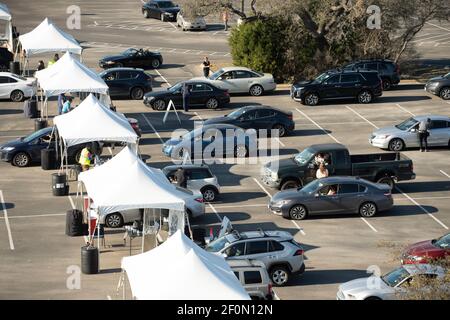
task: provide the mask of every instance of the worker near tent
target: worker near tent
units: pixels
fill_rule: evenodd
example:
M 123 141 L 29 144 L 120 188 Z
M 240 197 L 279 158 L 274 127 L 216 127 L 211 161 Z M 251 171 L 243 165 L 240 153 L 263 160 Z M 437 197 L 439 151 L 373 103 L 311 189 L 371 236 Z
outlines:
M 59 55 L 57 54 L 55 54 L 53 58 L 48 61 L 48 66 L 50 66 L 56 63 L 59 59 Z
M 91 163 L 93 159 L 93 155 L 90 149 L 92 149 L 88 146 L 84 147 L 86 148 L 83 148 L 80 154 L 80 156 L 79 161 L 78 161 L 82 168 L 82 171 L 86 171 L 89 170 Z

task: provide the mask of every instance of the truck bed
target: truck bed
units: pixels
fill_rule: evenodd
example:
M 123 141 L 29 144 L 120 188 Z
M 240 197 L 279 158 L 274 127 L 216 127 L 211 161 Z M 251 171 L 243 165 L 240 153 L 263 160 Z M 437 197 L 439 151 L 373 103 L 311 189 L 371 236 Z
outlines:
M 390 162 L 395 161 L 410 160 L 408 157 L 400 153 L 378 153 L 377 154 L 373 154 L 351 155 L 350 157 L 352 165 L 353 164 L 365 163 L 380 162 L 385 162 L 389 161 Z

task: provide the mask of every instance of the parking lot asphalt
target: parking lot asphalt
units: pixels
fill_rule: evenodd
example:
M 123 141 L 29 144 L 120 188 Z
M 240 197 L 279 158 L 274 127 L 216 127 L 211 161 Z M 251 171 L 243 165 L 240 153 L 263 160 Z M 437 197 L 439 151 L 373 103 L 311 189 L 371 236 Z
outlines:
M 413 160 L 417 179 L 399 184 L 394 196 L 395 208 L 368 220 L 354 215 L 320 217 L 296 222 L 271 214 L 267 208 L 268 201 L 275 191 L 259 183 L 260 164 L 215 164 L 210 167 L 223 187 L 221 195 L 217 202 L 207 205 L 207 214 L 193 224 L 217 228 L 222 218 L 226 215 L 238 230 L 287 230 L 306 248 L 306 272 L 285 287 L 275 289 L 280 299 L 334 299 L 339 284 L 355 278 L 367 276 L 367 269 L 376 266 L 384 273 L 400 263 L 392 260 L 392 249 L 389 244 L 403 245 L 440 236 L 450 228 L 450 152 L 448 148 L 437 148 L 428 153 L 421 153 L 416 149 L 403 152 Z M 128 247 L 123 245 L 121 232 L 108 231 L 106 239 L 107 247 L 102 249 L 100 261 L 101 273 L 97 275 L 81 275 L 81 289 L 68 289 L 67 284 L 72 268 L 80 265 L 80 248 L 84 242 L 84 238 L 70 238 L 65 235 L 65 212 L 76 205 L 76 185 L 71 183 L 71 197 L 53 197 L 51 190 L 51 171 L 44 171 L 38 166 L 19 169 L 7 163 L 0 163 L 0 238 L 0 299 L 119 299 L 117 284 L 121 276 L 120 259 L 128 254 Z M 172 113 L 165 124 L 161 121 L 164 114 L 145 107 L 141 101 L 114 100 L 117 110 L 137 119 L 144 133 L 140 145 L 140 152 L 150 156 L 148 163 L 156 167 L 163 167 L 171 162 L 161 153 L 161 144 L 170 137 L 175 128 L 193 128 L 193 120 L 202 120 L 228 113 L 231 109 L 249 104 L 262 104 L 292 111 L 296 124 L 296 130 L 291 136 L 280 138 L 280 157 L 288 157 L 312 144 L 338 142 L 345 144 L 352 154 L 383 152 L 370 146 L 368 140 L 370 133 L 377 128 L 398 123 L 413 115 L 430 114 L 450 115 L 450 104 L 425 92 L 420 84 L 403 84 L 387 92 L 372 105 L 360 105 L 351 100 L 312 107 L 307 107 L 291 100 L 286 87 L 281 87 L 273 94 L 261 97 L 233 96 L 230 107 L 214 111 L 201 109 L 180 112 L 181 126 Z M 160 49 L 167 64 L 157 71 L 150 71 L 154 77 L 155 90 L 161 90 L 177 81 L 199 75 L 199 66 L 204 54 L 208 54 L 214 63 L 230 61 L 226 35 L 214 29 L 200 34 L 186 34 L 153 20 L 145 20 L 140 13 L 138 0 L 117 2 L 84 0 L 78 2 L 84 13 L 82 30 L 71 32 L 87 46 L 83 55 L 83 62 L 98 71 L 97 61 L 101 56 L 125 50 L 129 44 Z M 50 0 L 33 2 L 7 1 L 21 33 L 27 32 L 47 16 L 64 26 L 64 13 L 69 1 L 60 1 L 51 6 L 46 6 Z M 0 101 L 0 144 L 33 131 L 34 122 L 23 117 L 22 104 Z M 427 49 L 430 55 L 448 57 L 450 49 L 440 45 Z M 56 103 L 50 101 L 50 114 L 56 114 Z M 442 35 L 446 30 L 434 27 L 436 35 Z M 129 21 L 136 21 L 136 30 Z M 114 28 L 122 23 L 123 28 Z

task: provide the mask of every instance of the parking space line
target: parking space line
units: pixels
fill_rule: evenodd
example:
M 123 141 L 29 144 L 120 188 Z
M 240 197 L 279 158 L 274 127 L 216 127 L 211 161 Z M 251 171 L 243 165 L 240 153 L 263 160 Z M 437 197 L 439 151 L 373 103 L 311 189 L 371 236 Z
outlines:
M 73 210 L 74 209 L 75 211 L 76 207 L 73 200 L 71 196 L 69 195 L 68 197 L 71 204 Z
M 161 143 L 165 144 L 164 143 L 164 141 L 161 137 L 158 132 L 154 127 L 150 121 L 148 119 L 145 114 L 142 113 L 142 115 L 144 119 L 147 123 L 152 129 L 159 139 L 160 139 Z
M 171 85 L 163 75 L 156 69 L 155 70 L 155 71 L 163 80 L 170 88 Z
M 194 112 L 194 113 L 198 119 L 199 118 L 202 122 L 203 121 L 202 117 L 197 113 L 199 112 Z
M 444 175 L 448 178 L 450 179 L 450 175 L 448 174 L 442 170 L 440 170 L 440 173 Z
M 264 188 L 256 178 L 253 178 L 253 179 L 264 192 L 268 195 L 270 199 L 272 199 L 272 195 Z
M 417 206 L 424 212 L 434 220 L 440 225 L 447 230 L 449 229 L 445 224 L 438 219 L 426 209 L 415 200 L 405 193 L 397 186 L 395 188 L 404 196 Z
M 307 115 L 303 112 L 297 108 L 296 109 L 296 110 L 311 122 L 321 130 L 325 133 L 336 142 L 339 143 L 340 143 L 340 141 L 336 139 L 336 138 L 323 128 Z
M 446 27 L 439 26 L 429 22 L 426 22 L 426 24 L 430 25 L 436 28 L 437 28 L 450 32 L 450 29 L 444 28 Z
M 405 108 L 401 106 L 401 105 L 397 103 L 396 106 L 397 106 L 404 111 L 412 115 L 413 116 L 414 116 L 416 115 Z
M 359 113 L 354 110 L 350 107 L 349 106 L 345 106 L 347 109 L 351 111 L 362 119 L 364 120 L 375 128 L 378 129 L 380 128 L 373 123 L 367 119 Z
M 6 226 L 7 230 L 10 248 L 11 250 L 15 250 L 14 244 L 13 242 L 11 230 L 6 207 L 4 197 L 3 192 L 4 191 L 0 190 L 0 198 L 3 210 L 3 213 Z
M 64 216 L 67 214 L 63 213 L 59 213 L 57 214 L 51 214 L 33 215 L 27 215 L 13 216 L 9 217 L 9 219 L 13 219 L 32 218 L 40 218 L 47 217 L 60 216 Z
M 212 210 L 215 214 L 217 218 L 218 218 L 221 223 L 222 221 L 222 219 L 215 208 L 214 208 L 212 204 L 208 202 L 208 205 Z
M 300 233 L 304 236 L 306 236 L 306 234 L 303 229 L 303 228 L 300 227 L 296 222 L 297 221 L 291 220 L 294 225 L 296 226 Z
M 285 146 L 285 144 L 277 137 L 274 139 L 278 141 L 277 142 L 283 146 L 284 148 Z
M 378 232 L 365 218 L 361 217 L 360 217 L 362 221 L 364 221 L 374 232 Z
M 233 208 L 250 207 L 267 207 L 267 204 L 255 204 L 241 205 L 237 204 L 235 205 L 216 205 L 216 208 L 220 209 L 223 208 Z

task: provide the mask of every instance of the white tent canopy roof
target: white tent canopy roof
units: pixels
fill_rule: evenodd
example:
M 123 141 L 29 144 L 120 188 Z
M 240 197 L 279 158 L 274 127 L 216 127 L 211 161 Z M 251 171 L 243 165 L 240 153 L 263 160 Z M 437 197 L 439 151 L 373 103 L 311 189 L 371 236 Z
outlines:
M 148 167 L 128 146 L 112 159 L 100 166 L 85 172 L 80 173 L 78 180 L 83 182 L 89 196 L 93 201 L 95 207 L 98 208 L 100 215 L 105 215 L 114 212 L 142 208 L 155 208 L 184 211 L 186 194 L 179 191 L 170 183 L 161 170 Z
M 5 4 L 1 3 L 0 4 L 0 20 L 12 21 L 12 18 L 11 14 L 8 8 Z
M 62 93 L 83 92 L 89 92 L 94 93 L 107 94 L 109 89 L 107 85 L 100 76 L 77 60 L 71 54 L 67 52 L 64 56 L 51 66 L 45 69 L 36 72 L 36 76 L 42 89 L 47 96 L 51 96 L 58 95 Z
M 27 56 L 43 53 L 68 51 L 80 55 L 82 52 L 82 48 L 78 42 L 69 34 L 63 31 L 46 18 L 37 27 L 28 33 L 19 36 L 19 40 L 24 50 L 26 50 Z
M 184 235 L 181 231 L 177 232 L 161 245 L 147 252 L 122 259 L 122 267 L 127 273 L 133 296 L 141 300 L 250 300 L 249 296 L 223 257 L 204 251 Z
M 83 143 L 97 141 L 112 141 L 119 142 L 136 143 L 138 137 L 125 116 L 119 113 L 114 112 L 104 105 L 91 93 L 80 105 L 70 112 L 54 118 L 54 123 L 58 130 L 59 134 L 65 142 L 67 147 Z M 88 119 L 93 121 L 86 121 Z

